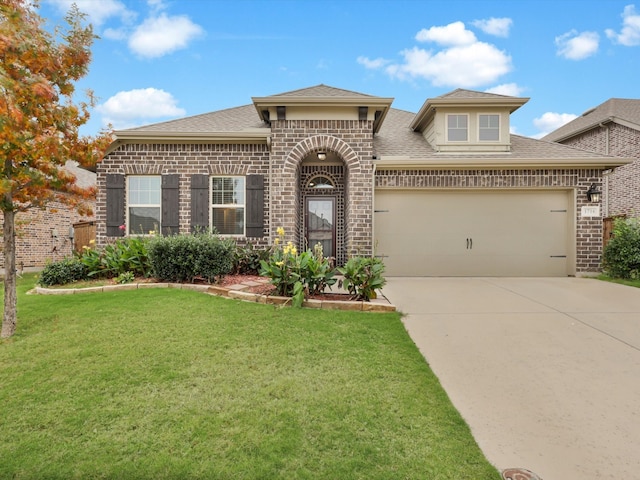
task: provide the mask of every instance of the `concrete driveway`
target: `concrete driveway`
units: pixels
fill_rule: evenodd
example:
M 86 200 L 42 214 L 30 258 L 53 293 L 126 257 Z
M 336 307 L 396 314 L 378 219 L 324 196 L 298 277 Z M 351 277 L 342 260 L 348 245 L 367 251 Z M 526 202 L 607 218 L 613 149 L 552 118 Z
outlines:
M 476 440 L 489 460 L 500 470 L 519 466 L 532 471 L 545 480 L 573 479 L 588 480 L 640 478 L 640 289 L 583 278 L 389 278 L 383 294 L 406 315 L 403 320 L 410 335 L 438 377 L 453 403 L 468 423 Z

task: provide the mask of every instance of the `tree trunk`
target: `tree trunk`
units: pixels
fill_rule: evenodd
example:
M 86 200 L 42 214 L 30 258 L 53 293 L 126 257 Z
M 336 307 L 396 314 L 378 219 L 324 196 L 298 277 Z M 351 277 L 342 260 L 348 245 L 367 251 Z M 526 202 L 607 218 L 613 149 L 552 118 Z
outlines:
M 5 268 L 4 285 L 4 313 L 1 334 L 1 338 L 7 338 L 12 336 L 16 330 L 17 318 L 16 270 L 15 239 L 15 212 L 11 209 L 3 210 L 4 216 L 3 230 L 4 248 L 4 264 Z M 9 193 L 9 203 L 11 198 Z

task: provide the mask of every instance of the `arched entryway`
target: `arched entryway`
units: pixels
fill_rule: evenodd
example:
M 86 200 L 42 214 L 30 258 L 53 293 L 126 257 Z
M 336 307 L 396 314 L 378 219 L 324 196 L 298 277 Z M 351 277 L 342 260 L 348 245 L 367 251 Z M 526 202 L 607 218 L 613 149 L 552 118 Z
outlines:
M 333 152 L 320 151 L 311 153 L 303 159 L 300 166 L 298 186 L 301 198 L 300 204 L 301 212 L 300 219 L 301 237 L 306 248 L 314 249 L 316 245 L 321 244 L 324 256 L 335 258 L 337 263 L 342 265 L 346 260 L 345 235 L 345 200 L 346 196 L 345 167 L 341 159 Z

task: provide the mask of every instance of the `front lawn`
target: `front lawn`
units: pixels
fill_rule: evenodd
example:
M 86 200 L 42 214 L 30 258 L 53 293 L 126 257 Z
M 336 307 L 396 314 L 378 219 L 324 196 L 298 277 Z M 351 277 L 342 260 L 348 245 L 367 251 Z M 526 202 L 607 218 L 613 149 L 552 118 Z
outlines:
M 34 276 L 26 276 L 19 285 L 19 321 L 16 336 L 0 343 L 0 404 L 3 408 L 0 424 L 0 478 L 31 479 L 193 479 L 499 479 L 499 473 L 486 461 L 464 423 L 405 331 L 398 315 L 283 308 L 241 302 L 178 289 L 150 289 L 64 296 L 25 295 L 34 282 Z

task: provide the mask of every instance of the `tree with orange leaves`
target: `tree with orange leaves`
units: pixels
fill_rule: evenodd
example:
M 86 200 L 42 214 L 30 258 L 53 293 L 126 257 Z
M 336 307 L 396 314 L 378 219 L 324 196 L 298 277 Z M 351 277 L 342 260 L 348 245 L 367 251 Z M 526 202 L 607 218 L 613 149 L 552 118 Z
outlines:
M 10 337 L 15 331 L 17 321 L 15 220 L 17 214 L 31 208 L 42 208 L 51 201 L 58 201 L 76 207 L 82 213 L 90 213 L 85 202 L 96 194 L 92 189 L 83 189 L 76 185 L 74 176 L 63 168 L 67 160 L 74 160 L 84 167 L 94 166 L 109 142 L 109 136 L 104 132 L 96 138 L 79 135 L 79 127 L 89 120 L 89 108 L 94 105 L 93 95 L 88 91 L 88 102 L 74 103 L 75 82 L 86 75 L 91 58 L 90 48 L 95 37 L 91 25 L 83 25 L 84 17 L 74 5 L 67 15 L 65 28 L 57 28 L 52 32 L 48 32 L 33 0 L 1 0 L 0 5 L 0 209 L 4 215 L 3 230 L 5 264 L 4 298 L 4 313 L 1 334 L 2 338 Z

